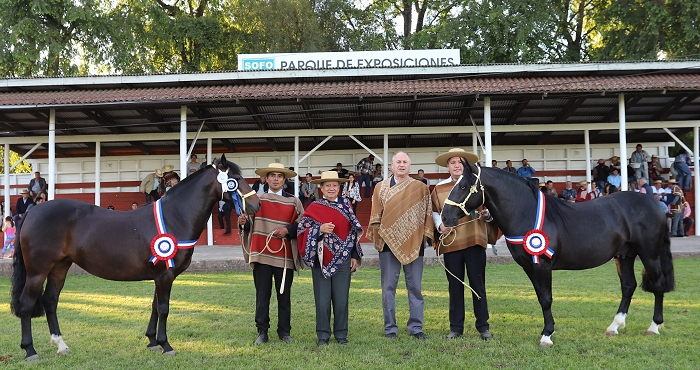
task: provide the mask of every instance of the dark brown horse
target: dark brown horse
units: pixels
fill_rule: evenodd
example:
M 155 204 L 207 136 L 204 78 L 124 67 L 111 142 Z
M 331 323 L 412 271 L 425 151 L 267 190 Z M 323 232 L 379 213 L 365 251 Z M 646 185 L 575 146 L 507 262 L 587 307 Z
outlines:
M 467 210 L 485 205 L 506 237 L 507 245 L 514 259 L 523 269 L 532 282 L 543 312 L 544 322 L 540 346 L 547 347 L 553 345 L 554 321 L 551 310 L 552 300 L 552 270 L 580 270 L 599 266 L 615 258 L 622 287 L 622 299 L 613 322 L 605 332 L 614 336 L 624 326 L 631 299 L 637 285 L 634 270 L 635 257 L 639 257 L 644 266 L 641 289 L 655 293 L 655 303 L 653 320 L 646 334 L 659 334 L 658 328 L 663 324 L 663 294 L 674 289 L 675 284 L 669 234 L 665 215 L 652 197 L 634 192 L 620 192 L 590 201 L 574 204 L 543 194 L 526 180 L 502 170 L 481 167 L 463 162 L 464 168 L 463 175 L 453 188 L 442 212 L 442 220 L 446 226 L 454 226 Z
M 31 318 L 46 314 L 52 343 L 57 346 L 59 354 L 69 354 L 70 350 L 62 339 L 56 312 L 59 296 L 64 284 L 69 267 L 74 263 L 93 275 L 109 280 L 126 281 L 154 280 L 156 286 L 150 319 L 146 332 L 151 350 L 162 350 L 164 354 L 176 354 L 167 339 L 166 330 L 170 293 L 174 279 L 190 265 L 194 244 L 203 231 L 215 203 L 220 200 L 237 203 L 251 215 L 260 208 L 259 198 L 242 177 L 240 168 L 222 155 L 221 159 L 191 175 L 171 189 L 161 201 L 126 212 L 112 211 L 75 200 L 61 199 L 44 203 L 30 210 L 19 229 L 13 267 L 11 307 L 14 314 L 21 318 L 22 335 L 21 348 L 26 350 L 26 360 L 39 359 L 33 345 L 31 326 Z M 156 226 L 156 214 L 161 222 Z

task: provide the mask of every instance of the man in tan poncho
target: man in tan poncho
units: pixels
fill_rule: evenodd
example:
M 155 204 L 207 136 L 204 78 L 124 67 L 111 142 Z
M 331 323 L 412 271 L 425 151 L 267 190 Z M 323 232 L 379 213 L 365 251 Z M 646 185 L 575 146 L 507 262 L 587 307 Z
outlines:
M 475 326 L 484 340 L 492 339 L 488 321 L 489 317 L 485 287 L 486 246 L 488 242 L 495 243 L 498 235 L 498 230 L 494 223 L 489 222 L 488 210 L 482 206 L 477 210 L 472 211 L 460 219 L 457 227 L 447 227 L 442 223 L 441 214 L 444 204 L 456 182 L 460 179 L 464 170 L 462 159 L 472 164 L 478 162 L 478 157 L 461 149 L 454 148 L 434 159 L 437 164 L 448 169 L 450 177 L 438 183 L 433 190 L 432 197 L 433 216 L 436 227 L 435 247 L 438 255 L 443 255 L 448 283 L 450 332 L 446 338 L 453 339 L 462 336 L 464 331 L 465 311 L 464 282 L 465 266 L 470 287 L 480 296 L 478 297 L 472 292 L 473 309 L 475 318 Z
M 393 156 L 391 166 L 394 175 L 377 184 L 372 199 L 372 207 L 367 236 L 372 240 L 379 252 L 385 337 L 392 339 L 396 338 L 398 329 L 396 322 L 395 307 L 395 294 L 402 265 L 403 267 L 408 294 L 410 315 L 407 325 L 410 335 L 419 339 L 428 339 L 423 332 L 424 302 L 421 290 L 424 246 L 426 238 L 432 238 L 434 229 L 429 189 L 425 184 L 409 177 L 411 163 L 408 155 L 401 151 Z

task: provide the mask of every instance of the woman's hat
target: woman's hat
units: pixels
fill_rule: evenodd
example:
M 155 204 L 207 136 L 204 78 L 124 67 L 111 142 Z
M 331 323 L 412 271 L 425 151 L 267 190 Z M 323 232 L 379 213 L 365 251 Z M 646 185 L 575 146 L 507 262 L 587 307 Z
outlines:
M 460 157 L 465 159 L 469 163 L 473 164 L 478 163 L 479 157 L 473 153 L 467 152 L 460 148 L 452 148 L 446 153 L 440 155 L 435 159 L 435 163 L 443 167 L 447 167 L 448 160 L 453 157 Z
M 338 177 L 338 172 L 336 171 L 325 171 L 321 173 L 321 178 L 310 181 L 314 184 L 321 184 L 325 182 L 340 182 L 338 183 L 350 181 L 347 179 Z
M 163 173 L 161 169 L 156 169 L 155 172 L 156 176 L 159 177 L 163 177 Z
M 291 178 L 297 176 L 297 173 L 293 171 L 286 168 L 283 164 L 279 163 L 270 163 L 267 168 L 260 168 L 254 172 L 260 176 L 267 176 L 268 173 L 275 172 L 281 173 L 287 178 Z
M 580 186 L 585 186 L 589 184 L 589 182 L 585 180 L 581 181 L 577 184 Z
M 165 164 L 161 169 L 162 172 L 170 172 L 174 170 L 174 166 L 170 164 Z

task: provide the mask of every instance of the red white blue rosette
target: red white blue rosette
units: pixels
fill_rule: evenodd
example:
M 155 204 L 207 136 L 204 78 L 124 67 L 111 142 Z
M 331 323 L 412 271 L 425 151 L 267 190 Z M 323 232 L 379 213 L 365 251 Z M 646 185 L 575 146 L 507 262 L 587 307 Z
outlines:
M 523 237 L 523 246 L 526 251 L 531 255 L 532 255 L 533 263 L 538 264 L 539 262 L 539 257 L 543 254 L 547 255 L 548 257 L 552 258 L 554 252 L 549 246 L 549 239 L 547 235 L 544 231 L 540 230 L 532 230 Z
M 178 249 L 177 241 L 174 236 L 167 234 L 158 234 L 153 239 L 151 243 L 151 247 L 152 257 L 148 260 L 155 265 L 160 261 L 164 261 L 167 269 L 175 266 L 173 260 L 172 260 L 177 253 Z

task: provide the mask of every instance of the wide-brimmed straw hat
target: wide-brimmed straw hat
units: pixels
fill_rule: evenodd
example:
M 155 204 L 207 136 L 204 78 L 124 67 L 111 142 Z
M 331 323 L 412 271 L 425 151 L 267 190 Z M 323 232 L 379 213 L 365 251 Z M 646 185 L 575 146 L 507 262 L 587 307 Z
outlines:
M 321 178 L 310 181 L 314 184 L 321 184 L 325 182 L 340 182 L 338 183 L 350 181 L 347 179 L 338 177 L 338 172 L 336 171 L 325 171 L 321 173 Z
M 654 180 L 654 184 L 662 184 L 663 182 L 662 180 L 658 179 L 656 180 Z
M 460 157 L 466 159 L 468 163 L 474 164 L 478 162 L 479 158 L 477 155 L 466 151 L 460 148 L 452 148 L 446 153 L 444 153 L 436 157 L 435 163 L 443 167 L 447 167 L 448 161 L 451 157 Z
M 538 185 L 538 187 L 541 187 L 546 186 L 546 183 L 544 182 L 540 182 Z
M 156 169 L 155 172 L 156 176 L 159 177 L 163 177 L 163 173 L 161 169 Z
M 293 171 L 286 168 L 283 164 L 279 163 L 271 163 L 265 168 L 256 169 L 255 173 L 261 176 L 267 176 L 268 173 L 275 172 L 281 173 L 287 178 L 291 178 L 297 176 L 297 173 Z
M 618 156 L 612 156 L 610 159 L 611 161 L 618 160 L 621 158 Z
M 580 186 L 585 186 L 589 184 L 589 182 L 585 180 L 581 181 L 577 184 Z
M 23 189 L 21 192 L 21 194 L 29 194 L 29 191 L 27 189 Z
M 174 170 L 174 166 L 170 164 L 165 164 L 161 169 L 161 171 L 165 173 L 166 172 L 170 172 Z
M 677 184 L 677 180 L 673 179 L 669 179 L 668 182 L 668 184 Z

